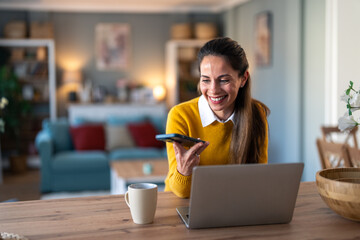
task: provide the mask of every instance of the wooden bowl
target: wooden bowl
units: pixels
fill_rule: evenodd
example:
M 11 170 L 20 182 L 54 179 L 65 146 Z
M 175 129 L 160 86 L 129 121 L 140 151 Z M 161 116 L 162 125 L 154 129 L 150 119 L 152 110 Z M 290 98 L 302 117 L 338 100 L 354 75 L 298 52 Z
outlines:
M 336 168 L 332 169 L 327 169 L 316 172 L 316 182 L 318 191 L 321 197 L 328 206 L 335 212 L 345 218 L 356 221 L 360 221 L 360 168 Z

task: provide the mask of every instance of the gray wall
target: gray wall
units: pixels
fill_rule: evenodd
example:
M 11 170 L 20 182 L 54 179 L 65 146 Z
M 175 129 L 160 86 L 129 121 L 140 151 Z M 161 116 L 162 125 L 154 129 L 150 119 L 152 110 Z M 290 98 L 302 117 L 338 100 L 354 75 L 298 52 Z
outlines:
M 164 69 L 165 45 L 166 41 L 170 40 L 170 28 L 173 23 L 191 21 L 211 21 L 220 24 L 218 15 L 200 15 L 190 16 L 182 14 L 175 15 L 165 14 L 120 14 L 68 13 L 54 13 L 52 17 L 56 31 L 56 52 L 63 55 L 70 54 L 83 57 L 86 61 L 84 67 L 84 71 L 87 76 L 97 83 L 107 86 L 110 90 L 119 78 L 125 77 L 132 81 L 139 82 L 146 82 L 153 72 L 158 73 L 160 82 L 163 82 L 165 73 Z M 126 71 L 97 71 L 96 68 L 94 48 L 95 44 L 95 26 L 99 23 L 126 23 L 130 25 L 131 29 L 131 53 L 130 68 Z
M 227 28 L 225 34 L 233 37 L 243 46 L 247 54 L 251 67 L 250 71 L 252 76 L 253 97 L 267 104 L 271 111 L 271 114 L 268 119 L 270 132 L 269 151 L 269 163 L 284 162 L 298 162 L 302 161 L 301 150 L 301 90 L 301 1 L 297 0 L 274 0 L 270 1 L 254 0 L 226 13 L 224 17 Z M 273 49 L 272 62 L 271 66 L 265 67 L 256 67 L 254 63 L 254 58 L 255 38 L 254 33 L 255 15 L 266 10 L 272 11 L 273 20 L 272 49 Z
M 269 120 L 270 133 L 269 150 L 269 163 L 284 162 L 305 162 L 303 181 L 314 181 L 316 171 L 320 169 L 320 164 L 315 141 L 317 137 L 321 137 L 320 127 L 324 121 L 324 80 L 325 28 L 325 0 L 273 0 L 269 1 L 261 0 L 253 0 L 227 12 L 223 16 L 225 24 L 225 34 L 239 41 L 246 51 L 251 65 L 251 72 L 253 80 L 253 96 L 262 101 L 270 107 L 271 113 Z M 272 66 L 259 68 L 254 65 L 254 57 L 255 39 L 254 32 L 255 14 L 267 10 L 271 11 L 273 15 L 273 33 L 272 37 L 273 59 Z
M 106 14 L 84 13 L 72 14 L 74 13 L 54 13 L 52 17 L 56 31 L 55 36 L 57 57 L 57 61 L 60 65 L 62 59 L 72 55 L 82 58 L 84 62 L 83 70 L 85 79 L 90 79 L 94 86 L 99 85 L 105 86 L 110 93 L 114 95 L 116 90 L 116 81 L 121 78 L 125 78 L 131 83 L 137 83 L 149 84 L 150 81 L 157 82 L 152 84 L 164 84 L 165 80 L 165 46 L 167 41 L 170 40 L 170 29 L 172 24 L 180 22 L 194 22 L 209 21 L 214 22 L 221 27 L 220 17 L 218 15 L 200 14 L 195 15 L 175 14 Z M 95 26 L 99 23 L 126 23 L 130 25 L 131 30 L 131 47 L 130 66 L 127 71 L 100 71 L 96 69 L 95 54 Z M 58 96 L 58 104 L 62 106 L 66 96 L 61 97 L 63 93 L 59 87 Z M 66 114 L 59 106 L 60 115 Z

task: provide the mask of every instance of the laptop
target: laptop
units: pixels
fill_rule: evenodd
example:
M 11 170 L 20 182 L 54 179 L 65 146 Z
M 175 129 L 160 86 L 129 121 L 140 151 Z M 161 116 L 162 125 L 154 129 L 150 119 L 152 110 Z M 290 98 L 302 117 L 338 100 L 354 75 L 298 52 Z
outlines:
M 248 164 L 205 166 L 198 166 L 194 168 L 193 172 L 191 192 L 189 206 L 176 208 L 179 215 L 187 227 L 192 229 L 199 228 L 227 227 L 236 226 L 289 223 L 292 219 L 304 163 L 285 163 L 283 164 Z

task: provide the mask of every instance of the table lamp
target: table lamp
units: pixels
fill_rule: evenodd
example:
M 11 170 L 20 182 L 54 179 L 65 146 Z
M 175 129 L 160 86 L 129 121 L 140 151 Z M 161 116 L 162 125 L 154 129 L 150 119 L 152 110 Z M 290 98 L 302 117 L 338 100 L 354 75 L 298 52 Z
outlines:
M 77 90 L 82 78 L 82 74 L 80 70 L 65 70 L 62 80 L 65 84 L 70 84 L 72 85 L 72 89 L 68 94 L 68 100 L 71 102 L 76 102 L 77 100 Z

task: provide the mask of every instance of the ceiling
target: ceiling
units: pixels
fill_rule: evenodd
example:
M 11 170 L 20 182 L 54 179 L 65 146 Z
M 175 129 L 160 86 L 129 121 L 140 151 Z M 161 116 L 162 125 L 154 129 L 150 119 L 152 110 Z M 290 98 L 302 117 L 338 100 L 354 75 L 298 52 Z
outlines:
M 233 7 L 244 3 L 251 0 L 0 0 L 0 10 L 22 10 L 41 11 L 92 12 L 115 12 L 138 13 L 188 13 L 195 12 L 218 13 Z

